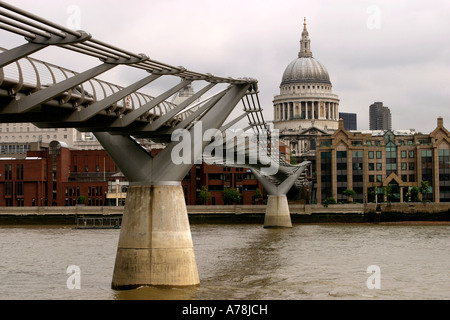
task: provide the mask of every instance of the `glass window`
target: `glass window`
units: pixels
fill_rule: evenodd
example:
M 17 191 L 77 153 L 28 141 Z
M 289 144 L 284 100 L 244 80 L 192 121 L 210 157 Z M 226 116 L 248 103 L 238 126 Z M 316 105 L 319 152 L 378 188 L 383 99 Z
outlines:
M 362 158 L 363 156 L 363 151 L 353 151 L 352 153 L 352 157 L 355 158 Z
M 373 159 L 374 157 L 374 151 L 369 151 L 368 153 L 368 157 L 369 159 Z
M 376 151 L 376 157 L 377 159 L 381 159 L 382 157 L 382 152 L 380 151 Z
M 432 157 L 432 150 L 422 150 L 421 155 L 422 153 L 422 157 Z
M 346 158 L 347 156 L 347 151 L 337 151 L 337 158 Z
M 331 152 L 321 152 L 321 159 L 331 159 Z

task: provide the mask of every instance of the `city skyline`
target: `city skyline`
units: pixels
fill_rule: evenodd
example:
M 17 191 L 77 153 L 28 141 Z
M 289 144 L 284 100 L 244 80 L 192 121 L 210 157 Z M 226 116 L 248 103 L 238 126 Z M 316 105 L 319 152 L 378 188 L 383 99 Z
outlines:
M 358 113 L 358 128 L 369 129 L 369 105 L 375 101 L 382 101 L 391 108 L 394 129 L 414 129 L 425 132 L 433 130 L 436 117 L 450 118 L 450 92 L 446 87 L 450 80 L 450 45 L 442 40 L 450 37 L 450 23 L 445 15 L 450 7 L 449 1 L 438 1 L 432 6 L 423 1 L 399 1 L 394 3 L 386 1 L 322 1 L 313 3 L 293 1 L 250 1 L 243 3 L 235 1 L 163 1 L 129 1 L 125 12 L 120 1 L 93 1 L 36 1 L 14 0 L 9 3 L 63 25 L 73 24 L 90 33 L 96 38 L 134 52 L 142 52 L 157 60 L 220 76 L 251 77 L 259 80 L 260 100 L 267 121 L 273 120 L 273 96 L 278 93 L 283 70 L 298 53 L 303 21 L 306 16 L 314 56 L 325 65 L 330 74 L 333 90 L 340 98 L 340 112 Z M 70 61 L 58 54 L 60 49 L 46 49 L 34 56 L 78 71 L 98 61 Z M 118 68 L 102 76 L 112 83 L 129 83 L 135 75 Z M 0 30 L 3 47 L 10 48 L 20 44 L 17 39 Z

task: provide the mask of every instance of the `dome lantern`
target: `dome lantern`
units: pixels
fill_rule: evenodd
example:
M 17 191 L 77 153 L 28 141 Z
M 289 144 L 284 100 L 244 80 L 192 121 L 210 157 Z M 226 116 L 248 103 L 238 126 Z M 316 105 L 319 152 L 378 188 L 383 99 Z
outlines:
M 312 53 L 310 47 L 310 41 L 309 34 L 306 27 L 306 16 L 304 19 L 304 28 L 302 34 L 302 36 L 300 42 L 300 51 L 298 55 L 299 58 L 304 57 L 312 57 Z

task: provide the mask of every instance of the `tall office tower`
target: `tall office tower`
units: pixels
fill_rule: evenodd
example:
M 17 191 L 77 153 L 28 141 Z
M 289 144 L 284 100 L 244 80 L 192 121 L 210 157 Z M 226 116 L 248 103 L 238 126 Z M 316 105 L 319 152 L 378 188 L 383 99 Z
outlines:
M 391 130 L 392 126 L 391 113 L 389 108 L 384 106 L 382 102 L 376 102 L 369 106 L 369 130 Z
M 357 114 L 355 113 L 351 113 L 339 112 L 339 118 L 344 120 L 344 128 L 347 130 L 357 130 Z

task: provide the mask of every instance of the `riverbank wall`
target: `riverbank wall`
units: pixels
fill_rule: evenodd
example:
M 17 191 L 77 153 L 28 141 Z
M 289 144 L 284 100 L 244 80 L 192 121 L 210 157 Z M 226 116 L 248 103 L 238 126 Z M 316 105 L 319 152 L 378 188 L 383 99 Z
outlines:
M 421 203 L 392 203 L 370 204 L 339 204 L 326 206 L 320 205 L 290 204 L 291 219 L 293 223 L 369 223 L 411 221 L 450 221 L 450 203 L 438 203 L 425 202 Z M 100 207 L 78 206 L 70 207 L 0 207 L 0 225 L 29 224 L 57 224 L 74 225 L 91 222 L 95 219 L 105 221 L 113 219 L 120 220 L 123 213 L 123 207 L 108 206 Z M 197 206 L 186 206 L 191 223 L 263 223 L 266 207 L 265 205 L 201 205 Z

